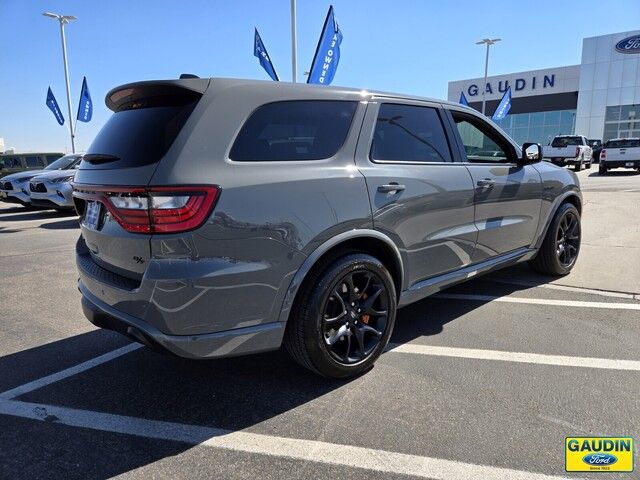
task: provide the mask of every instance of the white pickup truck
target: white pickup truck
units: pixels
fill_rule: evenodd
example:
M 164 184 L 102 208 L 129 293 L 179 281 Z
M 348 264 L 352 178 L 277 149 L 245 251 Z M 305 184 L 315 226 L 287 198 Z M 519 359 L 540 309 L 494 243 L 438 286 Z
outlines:
M 640 138 L 619 138 L 606 141 L 600 154 L 599 173 L 606 174 L 609 169 L 616 168 L 626 168 L 637 169 L 640 173 Z
M 543 147 L 543 154 L 544 158 L 549 160 L 553 163 L 560 166 L 573 165 L 576 171 L 581 171 L 583 164 L 587 169 L 591 168 L 592 162 L 592 149 L 589 145 L 587 138 L 579 135 L 561 135 L 554 138 L 549 146 Z

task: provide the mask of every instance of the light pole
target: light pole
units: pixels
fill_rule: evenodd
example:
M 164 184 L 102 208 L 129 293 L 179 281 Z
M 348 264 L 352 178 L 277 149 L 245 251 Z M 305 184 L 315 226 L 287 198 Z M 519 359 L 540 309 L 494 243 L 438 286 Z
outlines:
M 297 58 L 297 39 L 296 16 L 296 0 L 291 0 L 291 29 L 292 51 L 292 82 L 296 84 Z
M 490 46 L 502 40 L 498 38 L 494 39 L 485 38 L 483 40 L 476 42 L 477 45 L 486 44 L 486 56 L 485 61 L 484 82 L 482 88 L 482 114 L 485 115 L 485 109 L 486 103 L 485 99 L 488 70 L 489 54 L 489 50 Z
M 66 87 L 66 91 L 68 110 L 68 122 L 70 133 L 72 153 L 75 153 L 75 144 L 73 124 L 72 117 L 70 88 L 67 57 L 66 44 L 64 26 L 69 22 L 78 19 L 74 16 L 70 15 L 60 15 L 48 12 L 44 12 L 43 15 L 58 20 L 60 25 L 63 59 Z

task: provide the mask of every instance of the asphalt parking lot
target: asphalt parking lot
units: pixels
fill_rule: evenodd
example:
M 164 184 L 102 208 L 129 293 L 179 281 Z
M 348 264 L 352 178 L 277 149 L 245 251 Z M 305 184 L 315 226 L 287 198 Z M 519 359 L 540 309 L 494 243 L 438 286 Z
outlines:
M 640 439 L 640 174 L 618 171 L 602 178 L 594 168 L 578 173 L 584 190 L 583 244 L 576 268 L 568 277 L 552 279 L 533 274 L 527 267 L 515 267 L 470 282 L 400 310 L 391 347 L 368 374 L 351 381 L 324 380 L 295 365 L 281 352 L 224 360 L 195 362 L 155 353 L 113 333 L 94 329 L 81 314 L 73 253 L 78 230 L 74 215 L 33 211 L 7 205 L 0 207 L 0 419 L 0 478 L 151 478 L 395 478 L 484 479 L 603 478 L 603 474 L 575 474 L 564 472 L 564 440 L 566 436 L 632 436 L 639 443 Z M 634 474 L 604 474 L 606 478 L 639 478 Z M 640 465 L 640 450 L 636 444 L 635 463 Z

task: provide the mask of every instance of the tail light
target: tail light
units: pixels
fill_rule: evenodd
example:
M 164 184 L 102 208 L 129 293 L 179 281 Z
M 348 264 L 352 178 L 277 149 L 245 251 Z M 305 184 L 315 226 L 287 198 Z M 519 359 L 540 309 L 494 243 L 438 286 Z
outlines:
M 601 150 L 600 155 L 600 159 L 602 160 L 606 159 L 606 149 L 602 149 L 604 150 Z
M 575 156 L 578 157 L 580 155 L 581 151 L 580 152 L 580 147 L 576 147 L 576 149 Z
M 219 186 L 133 187 L 108 187 L 74 184 L 74 195 L 87 200 L 99 201 L 104 205 L 114 218 L 126 231 L 134 233 L 175 233 L 188 231 L 200 227 L 206 220 L 210 214 L 219 196 L 220 190 Z

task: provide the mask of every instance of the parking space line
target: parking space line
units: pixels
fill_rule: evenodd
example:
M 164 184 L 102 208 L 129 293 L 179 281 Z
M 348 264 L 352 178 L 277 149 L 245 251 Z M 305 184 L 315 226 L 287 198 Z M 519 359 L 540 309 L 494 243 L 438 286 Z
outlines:
M 465 294 L 440 293 L 432 296 L 431 298 L 444 299 L 465 300 L 487 302 L 496 302 L 513 303 L 571 307 L 580 308 L 592 308 L 622 310 L 640 310 L 640 303 L 595 302 L 583 301 L 546 299 L 500 296 Z
M 474 464 L 422 456 L 312 440 L 299 439 L 239 431 L 232 431 L 209 427 L 146 419 L 106 413 L 17 401 L 0 401 L 0 414 L 8 415 L 100 431 L 124 434 L 147 438 L 179 442 L 240 452 L 293 459 L 389 473 L 444 480 L 554 480 L 568 478 L 505 468 Z
M 452 357 L 482 360 L 487 360 L 534 364 L 614 370 L 640 371 L 640 361 L 586 357 L 539 354 L 523 352 L 514 352 L 491 350 L 436 346 L 407 343 L 408 344 L 389 344 L 387 351 L 399 353 Z
M 515 285 L 534 288 L 542 288 L 586 294 L 601 296 L 630 299 L 629 300 L 637 299 L 638 295 L 633 293 L 629 293 L 614 291 L 593 289 L 559 284 L 547 283 L 540 284 L 535 282 L 505 278 L 496 278 L 486 277 L 481 280 L 494 283 Z
M 79 364 L 38 379 L 19 386 L 7 391 L 0 393 L 0 400 L 8 400 L 51 384 L 82 372 L 136 350 L 142 347 L 142 344 L 132 343 L 125 346 L 99 356 Z

